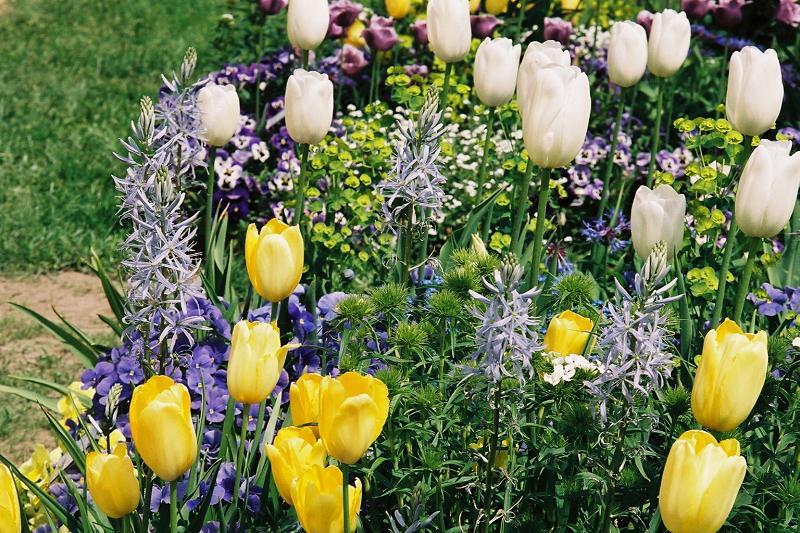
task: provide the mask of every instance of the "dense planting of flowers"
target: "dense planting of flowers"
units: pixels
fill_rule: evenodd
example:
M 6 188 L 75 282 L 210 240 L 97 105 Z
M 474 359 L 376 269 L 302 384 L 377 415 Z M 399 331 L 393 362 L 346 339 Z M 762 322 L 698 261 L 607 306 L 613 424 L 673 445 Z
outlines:
M 642 10 L 628 1 L 539 3 L 502 0 L 392 0 L 362 5 L 351 0 L 234 1 L 220 18 L 214 43 L 221 66 L 211 73 L 197 73 L 193 48 L 152 99 L 146 96 L 117 157 L 128 167 L 114 179 L 127 236 L 117 273 L 92 262 L 114 315 L 104 319 L 119 338 L 115 346 L 101 346 L 68 323 L 56 324 L 31 312 L 75 353 L 86 369 L 67 386 L 21 375 L 19 387 L 2 389 L 39 403 L 59 443 L 52 451 L 40 445 L 29 460 L 17 466 L 0 455 L 0 532 L 218 532 L 615 531 L 796 531 L 800 514 L 800 320 L 800 150 L 798 75 L 800 3 L 782 0 L 762 9 L 737 0 L 682 0 L 680 9 Z

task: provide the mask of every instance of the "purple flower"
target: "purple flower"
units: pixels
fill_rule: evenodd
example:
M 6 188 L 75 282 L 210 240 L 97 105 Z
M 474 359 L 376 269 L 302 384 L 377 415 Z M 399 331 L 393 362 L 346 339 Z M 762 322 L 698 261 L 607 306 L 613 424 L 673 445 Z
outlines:
M 346 297 L 346 293 L 339 291 L 324 295 L 317 301 L 317 310 L 322 320 L 329 321 L 337 317 L 336 307 L 340 301 Z
M 568 44 L 572 33 L 572 23 L 563 19 L 555 17 L 545 17 L 543 34 L 545 40 L 554 40 L 566 45 Z
M 658 165 L 664 172 L 668 172 L 676 176 L 680 170 L 680 164 L 678 158 L 671 152 L 667 150 L 661 150 L 656 155 L 656 161 Z
M 747 298 L 756 306 L 759 314 L 766 316 L 775 316 L 786 310 L 790 299 L 797 291 L 787 286 L 783 291 L 774 287 L 768 283 L 762 283 L 762 290 L 765 296 L 763 299 L 758 297 L 755 293 L 750 293 Z
M 414 37 L 414 40 L 417 44 L 424 45 L 428 44 L 429 40 L 428 38 L 427 23 L 425 20 L 418 20 L 410 25 L 410 29 Z
M 795 145 L 800 145 L 800 130 L 790 127 L 786 127 L 779 130 L 778 131 L 779 134 L 784 135 L 790 139 Z
M 341 38 L 345 36 L 347 28 L 356 20 L 363 9 L 361 4 L 351 2 L 350 0 L 340 0 L 330 5 L 330 20 L 328 32 L 328 37 L 335 38 Z
M 288 0 L 259 0 L 258 3 L 259 10 L 266 15 L 273 15 L 277 14 L 288 4 Z
M 644 27 L 647 33 L 649 34 L 652 25 L 654 14 L 647 10 L 643 10 L 638 13 L 636 18 L 636 22 L 640 25 Z
M 117 372 L 120 382 L 131 385 L 136 385 L 140 383 L 144 380 L 144 373 L 137 358 L 133 356 L 127 356 L 122 358 L 117 366 Z
M 800 4 L 796 3 L 796 0 L 780 0 L 775 16 L 776 20 L 782 23 L 796 28 L 800 26 Z
M 694 19 L 701 19 L 710 11 L 714 4 L 713 0 L 681 0 L 681 10 L 687 13 L 687 16 Z
M 726 29 L 730 29 L 740 24 L 743 18 L 742 7 L 748 3 L 748 0 L 719 0 L 718 4 L 712 7 L 712 11 L 716 22 L 722 27 Z
M 416 64 L 406 65 L 404 69 L 405 74 L 410 77 L 419 76 L 423 78 L 427 78 L 429 73 L 428 67 L 426 65 Z
M 495 30 L 502 22 L 493 15 L 488 14 L 486 15 L 471 15 L 470 17 L 472 36 L 481 40 L 492 36 Z
M 399 38 L 393 26 L 393 19 L 379 16 L 373 16 L 370 20 L 369 25 L 363 30 L 362 35 L 368 45 L 372 50 L 387 51 L 393 47 L 399 42 Z
M 353 77 L 360 73 L 368 64 L 364 53 L 361 49 L 346 43 L 340 52 L 341 66 L 343 72 L 348 76 Z

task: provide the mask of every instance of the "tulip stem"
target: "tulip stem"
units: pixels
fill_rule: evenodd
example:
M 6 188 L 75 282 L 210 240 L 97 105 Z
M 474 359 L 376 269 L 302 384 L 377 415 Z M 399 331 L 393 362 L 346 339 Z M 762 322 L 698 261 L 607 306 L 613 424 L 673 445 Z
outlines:
M 659 78 L 657 82 L 657 98 L 656 109 L 655 126 L 652 133 L 651 142 L 650 158 L 647 177 L 646 179 L 648 187 L 652 187 L 654 179 L 653 173 L 655 169 L 656 157 L 659 145 L 660 133 L 663 111 L 663 100 L 664 84 L 663 80 Z
M 547 205 L 549 199 L 550 189 L 549 182 L 552 169 L 542 169 L 539 188 L 536 226 L 535 230 L 533 254 L 531 260 L 530 277 L 528 286 L 533 287 L 538 285 L 541 259 L 543 245 L 542 240 L 543 240 Z
M 296 199 L 294 208 L 293 225 L 300 225 L 304 211 L 304 205 L 306 189 L 307 175 L 306 168 L 310 145 L 306 144 L 302 144 L 300 148 L 301 154 L 301 158 L 300 169 L 297 184 L 297 188 Z
M 478 176 L 475 206 L 479 205 L 481 202 L 485 183 L 486 173 L 486 167 L 490 150 L 489 149 L 489 145 L 493 131 L 493 126 L 496 113 L 496 107 L 490 107 L 486 130 L 483 143 L 483 153 L 479 169 Z
M 440 98 L 440 108 L 443 113 L 446 109 L 447 105 L 447 100 L 449 92 L 450 84 L 450 79 L 453 68 L 454 63 L 447 63 L 445 69 L 444 79 L 442 92 Z
M 692 325 L 684 276 L 685 276 L 677 251 L 674 257 L 674 262 L 678 284 L 678 289 L 683 295 L 679 303 L 680 330 L 680 355 L 686 361 L 691 346 L 692 336 Z
M 741 316 L 744 304 L 749 288 L 750 280 L 757 256 L 762 247 L 761 238 L 755 237 L 750 237 L 748 245 L 748 256 L 742 276 L 739 283 L 735 299 L 735 306 L 733 316 L 734 322 L 739 323 Z
M 491 494 L 492 494 L 493 472 L 494 465 L 497 453 L 497 446 L 499 430 L 499 425 L 501 398 L 501 387 L 497 383 L 494 396 L 493 421 L 492 432 L 490 436 L 489 447 L 489 453 L 486 474 L 486 480 L 484 490 L 484 499 L 483 506 L 485 518 L 483 525 L 483 532 L 488 533 L 490 524 Z
M 725 245 L 723 259 L 718 277 L 718 289 L 716 297 L 714 311 L 710 325 L 711 330 L 716 328 L 719 323 L 721 318 L 723 305 L 725 296 L 725 291 L 732 253 L 735 246 L 736 236 L 738 232 L 738 226 L 734 218 L 731 219 L 730 227 Z
M 207 194 L 205 216 L 204 255 L 204 259 L 206 263 L 206 273 L 208 276 L 213 268 L 211 254 L 211 237 L 213 222 L 213 197 L 215 181 L 215 169 L 216 147 L 209 146 L 210 153 L 207 177 Z
M 177 504 L 178 496 L 177 492 L 178 484 L 178 480 L 173 480 L 170 484 L 170 529 L 171 533 L 177 533 L 178 513 L 178 502 Z M 147 502 L 144 503 L 147 505 Z
M 527 5 L 527 0 L 520 0 L 520 11 L 518 16 L 516 25 L 514 41 L 519 42 L 524 20 L 524 17 Z
M 346 533 L 350 533 L 351 529 L 350 525 L 349 498 L 349 465 L 345 463 L 341 463 L 342 477 L 342 486 L 343 532 Z
M 618 140 L 623 113 L 625 108 L 624 102 L 625 90 L 621 89 L 620 94 L 610 150 L 608 154 L 604 174 L 602 194 L 597 214 L 598 218 L 602 217 L 608 204 L 610 192 L 610 184 L 614 162 L 615 153 L 618 146 Z
M 244 467 L 244 454 L 246 443 L 247 433 L 249 422 L 250 405 L 242 403 L 242 422 L 239 446 L 237 452 L 235 480 L 233 490 L 233 497 L 237 506 L 240 495 L 240 490 L 239 488 Z
M 526 168 L 524 173 L 520 175 L 520 178 L 515 188 L 515 195 L 516 209 L 512 224 L 512 235 L 511 250 L 520 257 L 523 246 L 519 244 L 521 238 L 525 215 L 527 211 L 529 202 L 529 191 L 533 170 L 533 162 L 528 160 L 526 164 Z
M 627 427 L 627 420 L 623 420 L 620 427 L 617 445 L 614 452 L 610 473 L 611 478 L 609 481 L 605 498 L 604 507 L 600 531 L 602 533 L 606 533 L 610 530 L 611 520 L 611 511 L 613 504 L 614 494 L 616 487 L 616 483 L 614 479 L 617 474 L 623 459 L 623 451 Z
M 401 283 L 408 284 L 410 279 L 409 270 L 410 270 L 412 233 L 413 229 L 413 217 L 414 209 L 413 205 L 409 205 L 406 214 L 407 216 L 406 225 L 402 235 L 403 239 L 402 255 L 401 260 Z

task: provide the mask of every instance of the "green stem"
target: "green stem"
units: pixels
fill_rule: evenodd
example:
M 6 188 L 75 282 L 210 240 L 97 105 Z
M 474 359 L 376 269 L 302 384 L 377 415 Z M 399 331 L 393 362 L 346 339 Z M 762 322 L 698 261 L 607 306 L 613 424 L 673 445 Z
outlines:
M 237 454 L 235 480 L 233 488 L 235 505 L 238 505 L 240 480 L 241 482 L 244 459 L 244 455 L 249 420 L 250 404 L 242 404 L 242 422 L 239 446 L 238 447 Z
M 409 272 L 411 259 L 413 220 L 413 205 L 410 205 L 407 210 L 406 217 L 407 215 L 406 225 L 403 234 L 403 246 L 401 260 L 401 283 L 408 284 L 410 277 Z
M 342 462 L 341 467 L 343 478 L 342 489 L 343 523 L 343 533 L 351 533 L 349 505 L 349 465 Z
M 738 324 L 740 320 L 744 304 L 749 288 L 750 280 L 757 256 L 762 247 L 761 238 L 755 237 L 750 237 L 748 245 L 748 256 L 746 264 L 739 283 L 735 299 L 735 306 L 733 316 L 733 320 Z
M 512 228 L 512 239 L 511 248 L 517 255 L 521 255 L 519 250 L 523 247 L 519 245 L 522 232 L 522 228 L 529 203 L 529 189 L 534 166 L 532 161 L 528 160 L 526 165 L 526 169 L 524 173 L 520 175 L 520 179 L 517 184 L 515 193 L 516 211 L 513 219 Z
M 547 205 L 550 192 L 549 182 L 552 169 L 542 169 L 539 188 L 536 226 L 534 240 L 534 247 L 531 262 L 529 285 L 531 287 L 536 286 L 538 283 L 541 259 Z
M 501 400 L 501 389 L 498 383 L 495 393 L 493 415 L 493 423 L 489 446 L 489 454 L 486 473 L 486 483 L 484 489 L 484 498 L 483 507 L 485 520 L 483 524 L 483 532 L 488 533 L 490 524 L 491 494 L 492 494 L 493 472 L 497 451 L 497 444 L 499 433 L 500 402 Z
M 650 158 L 647 177 L 647 186 L 651 188 L 654 178 L 653 173 L 655 169 L 656 157 L 659 145 L 661 123 L 663 112 L 663 80 L 658 79 L 657 84 L 657 96 L 656 113 L 655 126 L 652 134 L 651 141 Z
M 487 162 L 489 153 L 490 152 L 489 145 L 493 131 L 493 126 L 496 113 L 496 107 L 490 108 L 487 124 L 487 129 L 484 137 L 483 146 L 483 153 L 479 169 L 478 176 L 475 205 L 477 206 L 482 201 L 483 191 L 485 183 Z
M 677 251 L 674 257 L 674 262 L 678 283 L 678 289 L 683 295 L 679 303 L 680 331 L 680 352 L 681 356 L 685 361 L 688 356 L 692 338 L 692 324 L 689 311 L 688 294 L 686 290 L 685 277 Z
M 454 63 L 446 63 L 445 73 L 443 87 L 442 92 L 440 96 L 440 108 L 443 113 L 447 106 L 447 100 L 449 92 L 450 84 L 450 79 L 453 68 Z
M 177 502 L 178 498 L 177 494 L 178 482 L 177 480 L 173 480 L 170 484 L 170 529 L 171 533 L 177 533 L 178 513 L 178 504 Z M 145 501 L 145 505 L 149 505 L 149 503 Z
M 274 323 L 277 323 L 280 311 L 280 302 L 271 302 L 271 308 L 270 321 Z
M 624 108 L 624 98 L 625 94 L 624 89 L 621 89 L 616 116 L 612 141 L 604 172 L 602 195 L 597 214 L 598 217 L 602 217 L 608 204 L 611 187 L 611 181 L 614 164 L 614 157 L 618 144 L 618 140 Z
M 710 325 L 711 329 L 716 328 L 720 321 L 725 297 L 725 292 L 731 259 L 738 231 L 738 227 L 734 217 L 731 221 L 728 236 L 725 245 L 723 259 L 718 276 L 718 289 L 715 301 L 714 311 Z
M 153 476 L 148 474 L 146 478 L 146 483 L 145 487 L 143 505 L 142 528 L 145 532 L 149 531 L 150 507 L 149 503 L 151 499 L 153 486 Z M 141 467 L 145 468 L 143 462 Z
M 611 525 L 611 511 L 613 504 L 616 485 L 615 478 L 617 474 L 623 458 L 623 451 L 627 427 L 627 421 L 623 421 L 619 433 L 619 439 L 612 459 L 611 472 L 612 477 L 609 481 L 607 492 L 605 498 L 603 516 L 601 522 L 601 527 L 599 531 L 602 533 L 608 533 Z
M 516 27 L 514 35 L 514 42 L 519 42 L 522 29 L 524 21 L 524 17 L 527 5 L 527 0 L 520 0 L 520 11 L 518 16 L 517 21 Z
M 295 210 L 293 218 L 293 225 L 300 225 L 304 211 L 304 205 L 306 189 L 307 177 L 306 167 L 310 146 L 307 144 L 302 144 L 300 149 L 301 153 L 300 173 L 298 179 L 295 206 Z
M 211 237 L 214 214 L 213 213 L 213 195 L 215 183 L 215 169 L 216 147 L 209 146 L 210 154 L 207 179 L 207 192 L 205 216 L 205 237 L 204 248 L 207 274 L 213 266 L 210 249 L 211 243 Z

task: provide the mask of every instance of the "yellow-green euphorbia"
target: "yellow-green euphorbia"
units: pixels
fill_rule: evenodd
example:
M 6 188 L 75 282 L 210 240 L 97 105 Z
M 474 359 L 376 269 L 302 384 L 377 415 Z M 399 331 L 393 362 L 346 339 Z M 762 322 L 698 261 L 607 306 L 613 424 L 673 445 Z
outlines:
M 298 380 L 291 384 L 290 389 L 290 408 L 292 423 L 299 426 L 309 424 L 315 424 L 310 427 L 315 435 L 319 435 L 318 427 L 320 406 L 319 402 L 320 390 L 320 385 L 324 377 L 315 373 L 305 373 Z
M 288 504 L 293 505 L 291 490 L 294 481 L 313 465 L 324 467 L 326 456 L 324 445 L 309 427 L 296 427 L 292 426 L 279 430 L 272 444 L 266 445 L 265 450 L 269 459 L 274 481 L 281 496 Z
M 320 400 L 319 433 L 329 455 L 346 464 L 355 464 L 380 434 L 388 416 L 389 408 L 388 390 L 385 384 L 377 378 L 353 372 L 349 372 L 334 378 L 327 376 L 320 383 Z
M 21 530 L 21 519 L 19 501 L 14 479 L 8 467 L 0 463 L 0 533 L 19 533 Z
M 705 427 L 719 431 L 731 431 L 747 418 L 756 402 L 766 379 L 768 361 L 766 332 L 762 331 L 755 334 L 743 332 L 735 322 L 727 319 L 715 330 L 709 331 L 706 335 L 701 356 L 692 391 L 692 408 L 695 418 Z
M 740 454 L 740 447 L 737 440 L 730 439 L 719 442 L 710 434 L 704 431 L 691 430 L 682 434 L 673 444 L 666 462 L 659 493 L 659 504 L 661 517 L 666 528 L 673 533 L 714 533 L 721 528 L 732 508 L 746 473 L 746 461 Z
M 138 506 L 140 499 L 140 485 L 132 462 L 127 452 L 126 444 L 119 444 L 113 449 L 113 453 L 108 454 L 95 451 L 90 452 L 86 458 L 86 477 L 89 491 L 97 507 L 110 518 L 120 518 L 134 511 Z
M 313 465 L 296 480 L 291 489 L 292 498 L 298 519 L 304 530 L 308 533 L 340 533 L 344 531 L 343 510 L 343 474 L 337 466 L 329 466 L 325 468 L 319 465 Z M 355 479 L 355 486 L 349 486 L 349 515 L 350 533 L 356 530 L 357 523 L 356 518 L 360 511 L 362 494 L 360 479 Z
M 245 260 L 248 274 L 253 288 L 260 296 L 273 303 L 281 301 L 291 295 L 299 283 L 304 267 L 304 242 L 298 226 L 290 226 L 273 217 L 259 232 L 254 224 L 250 224 L 247 231 L 245 245 Z
M 134 444 L 143 461 L 164 481 L 173 481 L 186 472 L 197 459 L 197 443 L 194 427 L 191 419 L 190 398 L 188 391 L 184 385 L 175 383 L 169 376 L 156 375 L 134 389 L 130 406 L 130 426 Z
M 593 321 L 574 312 L 567 310 L 553 317 L 550 322 L 543 341 L 544 350 L 565 356 L 573 354 L 582 355 L 589 339 L 593 326 Z
M 230 394 L 238 402 L 245 404 L 257 404 L 265 400 L 273 391 L 280 377 L 288 351 L 297 347 L 297 344 L 281 345 L 279 328 L 271 323 L 241 321 L 234 326 L 227 372 L 227 383 Z

